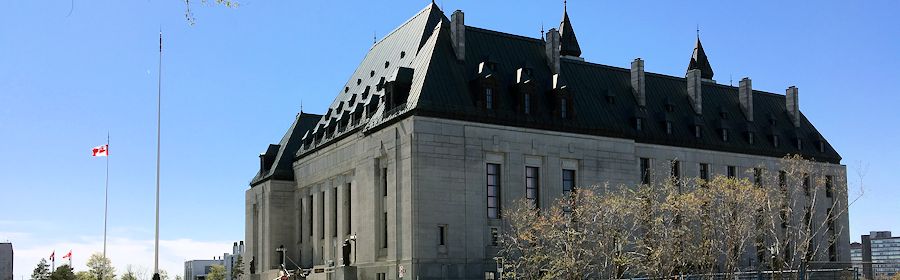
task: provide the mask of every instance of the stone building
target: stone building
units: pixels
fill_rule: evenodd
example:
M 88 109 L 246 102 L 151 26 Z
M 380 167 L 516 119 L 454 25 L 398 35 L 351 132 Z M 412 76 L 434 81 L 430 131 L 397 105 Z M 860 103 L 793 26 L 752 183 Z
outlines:
M 13 280 L 13 248 L 11 243 L 0 243 L 0 280 Z
M 252 262 L 251 279 L 275 279 L 281 259 L 276 249 L 284 245 L 286 268 L 313 268 L 312 279 L 323 279 L 340 274 L 344 240 L 352 239 L 351 263 L 360 279 L 483 279 L 495 271 L 496 236 L 502 225 L 502 212 L 515 200 L 527 197 L 544 207 L 573 187 L 607 183 L 634 185 L 641 182 L 643 170 L 666 170 L 675 159 L 683 176 L 726 174 L 740 176 L 760 166 L 777 171 L 780 157 L 798 153 L 821 162 L 830 177 L 843 178 L 846 169 L 837 153 L 800 111 L 798 87 L 788 87 L 784 95 L 755 90 L 747 77 L 736 87 L 715 83 L 712 67 L 698 38 L 685 77 L 646 73 L 643 59 L 630 59 L 631 69 L 586 62 L 566 11 L 558 29 L 550 29 L 543 38 L 530 38 L 465 25 L 463 11 L 454 11 L 449 18 L 432 3 L 373 45 L 323 116 L 301 112 L 279 143 L 270 145 L 260 156 L 260 168 L 246 192 L 246 262 Z M 848 219 L 846 213 L 835 219 L 843 227 L 833 235 L 840 240 L 822 259 L 849 262 Z M 584 50 L 601 51 L 599 45 Z

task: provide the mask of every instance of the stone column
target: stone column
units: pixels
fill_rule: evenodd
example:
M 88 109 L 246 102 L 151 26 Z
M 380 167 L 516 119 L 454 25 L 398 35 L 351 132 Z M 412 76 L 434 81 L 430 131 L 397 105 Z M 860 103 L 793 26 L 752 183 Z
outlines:
M 334 240 L 333 236 L 335 232 L 334 229 L 334 223 L 335 217 L 334 213 L 336 205 L 334 205 L 334 198 L 336 194 L 333 186 L 326 186 L 324 190 L 325 200 L 324 206 L 325 212 L 323 225 L 325 235 L 323 240 L 324 242 L 324 259 L 326 263 L 330 260 L 334 260 Z
M 316 265 L 323 264 L 322 259 L 323 261 L 322 241 L 321 230 L 324 225 L 321 217 L 324 210 L 324 205 L 322 205 L 322 200 L 324 193 L 318 190 L 317 187 L 312 190 L 313 194 L 312 210 L 313 228 L 312 240 L 313 250 L 313 264 Z
M 312 213 L 311 200 L 309 194 L 304 194 L 301 199 L 301 215 L 300 222 L 301 222 L 300 240 L 302 240 L 301 247 L 301 266 L 309 268 L 312 265 L 313 255 L 312 243 L 313 239 L 311 236 L 312 230 L 311 226 Z

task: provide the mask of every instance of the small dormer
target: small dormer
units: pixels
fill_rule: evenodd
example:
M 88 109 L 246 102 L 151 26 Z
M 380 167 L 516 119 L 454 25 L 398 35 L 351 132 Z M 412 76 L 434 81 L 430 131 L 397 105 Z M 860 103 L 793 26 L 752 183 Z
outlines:
M 413 69 L 404 67 L 399 67 L 385 84 L 385 103 L 388 111 L 406 103 L 410 92 L 413 76 Z
M 274 144 L 270 144 L 267 148 L 266 152 L 259 154 L 260 162 L 260 171 L 263 173 L 268 172 L 272 167 L 275 161 L 275 159 L 280 148 L 280 145 Z
M 513 85 L 517 112 L 527 115 L 532 115 L 536 113 L 536 98 L 537 100 L 536 92 L 537 92 L 535 83 L 531 76 L 531 68 L 523 67 L 516 70 L 515 84 Z
M 496 64 L 489 60 L 485 60 L 479 64 L 476 70 L 476 75 L 471 84 L 472 99 L 477 107 L 486 110 L 493 110 L 498 107 L 499 96 L 498 92 L 499 86 L 499 82 L 494 72 Z
M 548 94 L 554 102 L 552 110 L 554 117 L 562 119 L 571 119 L 574 115 L 574 98 L 569 90 L 566 80 L 559 74 L 554 74 L 552 78 L 552 87 Z

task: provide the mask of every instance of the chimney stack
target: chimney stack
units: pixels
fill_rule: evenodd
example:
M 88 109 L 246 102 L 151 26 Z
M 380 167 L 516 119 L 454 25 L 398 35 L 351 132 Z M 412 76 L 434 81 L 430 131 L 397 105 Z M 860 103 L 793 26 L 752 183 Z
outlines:
M 786 107 L 787 111 L 791 118 L 795 127 L 800 127 L 800 116 L 799 103 L 798 88 L 795 86 L 790 86 L 786 91 Z
M 631 64 L 631 85 L 636 99 L 639 106 L 644 107 L 646 106 L 645 85 L 645 80 L 644 61 L 640 58 L 636 58 Z
M 451 39 L 454 51 L 458 60 L 465 60 L 465 34 L 464 13 L 460 10 L 455 10 L 451 16 Z
M 549 30 L 546 35 L 545 45 L 545 49 L 546 53 L 548 66 L 550 67 L 553 74 L 559 73 L 560 65 L 560 35 L 558 31 L 554 28 Z
M 748 77 L 744 77 L 739 83 L 739 99 L 741 107 L 745 115 L 747 120 L 752 122 L 754 120 L 753 113 L 753 102 L 752 85 L 752 81 Z
M 701 70 L 697 69 L 693 69 L 688 71 L 686 79 L 687 81 L 687 92 L 689 96 L 694 110 L 697 115 L 702 114 L 702 104 L 701 75 Z

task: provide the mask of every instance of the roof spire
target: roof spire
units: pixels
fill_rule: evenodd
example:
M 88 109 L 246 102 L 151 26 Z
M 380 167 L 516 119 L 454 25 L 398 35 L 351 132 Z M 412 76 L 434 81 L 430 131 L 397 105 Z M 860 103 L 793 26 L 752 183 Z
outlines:
M 565 56 L 571 56 L 580 57 L 581 51 L 576 37 L 567 13 L 567 2 L 568 1 L 564 0 L 564 15 L 559 27 L 560 33 L 560 55 Z
M 709 62 L 701 43 L 699 36 L 699 27 L 698 30 L 698 36 L 696 42 L 687 71 L 695 69 L 701 70 L 701 78 L 704 79 L 712 80 L 714 73 Z

